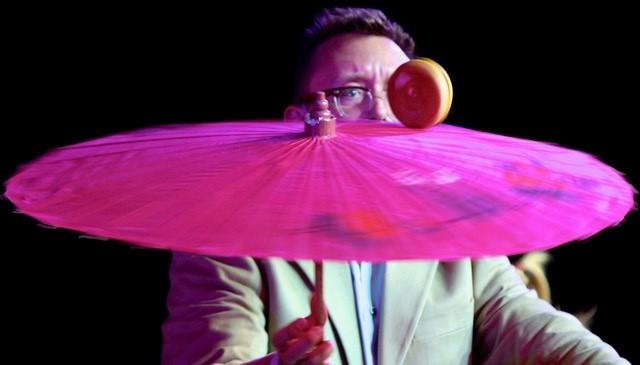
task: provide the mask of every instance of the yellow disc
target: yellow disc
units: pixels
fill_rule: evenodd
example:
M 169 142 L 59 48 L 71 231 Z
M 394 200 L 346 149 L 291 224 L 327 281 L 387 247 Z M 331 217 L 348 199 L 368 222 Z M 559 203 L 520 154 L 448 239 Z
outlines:
M 388 94 L 391 107 L 393 112 L 404 125 L 411 128 L 427 128 L 442 122 L 448 114 L 451 107 L 453 95 L 451 81 L 444 68 L 434 61 L 426 58 L 412 59 L 399 67 L 390 78 L 388 86 Z

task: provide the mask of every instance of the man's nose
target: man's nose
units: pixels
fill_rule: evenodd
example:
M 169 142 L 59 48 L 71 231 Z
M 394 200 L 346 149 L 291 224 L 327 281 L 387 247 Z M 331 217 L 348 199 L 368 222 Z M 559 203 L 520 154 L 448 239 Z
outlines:
M 373 119 L 385 121 L 393 121 L 393 115 L 387 98 L 385 94 L 385 96 L 375 96 L 373 99 L 373 105 L 368 117 L 369 119 Z

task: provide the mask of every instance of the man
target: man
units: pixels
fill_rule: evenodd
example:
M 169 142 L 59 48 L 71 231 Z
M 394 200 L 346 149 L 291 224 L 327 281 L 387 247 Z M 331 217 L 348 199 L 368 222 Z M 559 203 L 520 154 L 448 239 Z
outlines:
M 389 262 L 382 264 L 327 262 L 325 266 L 325 300 L 329 315 L 312 299 L 313 312 L 309 315 L 309 300 L 313 287 L 313 263 L 306 261 L 289 262 L 277 259 L 213 258 L 175 253 L 171 269 L 172 284 L 168 300 L 170 316 L 164 325 L 163 361 L 167 364 L 202 364 L 223 363 L 322 364 L 328 360 L 334 364 L 466 364 L 470 362 L 494 364 L 543 363 L 626 363 L 613 349 L 588 331 L 572 316 L 557 311 L 526 288 L 506 258 L 444 262 L 435 261 Z M 298 97 L 321 89 L 326 92 L 333 113 L 344 118 L 366 118 L 396 122 L 385 92 L 387 81 L 395 69 L 413 56 L 414 41 L 396 24 L 390 22 L 382 12 L 368 9 L 331 9 L 320 13 L 307 33 L 307 47 L 298 89 Z M 302 119 L 306 112 L 303 105 L 290 105 L 285 112 L 286 119 Z

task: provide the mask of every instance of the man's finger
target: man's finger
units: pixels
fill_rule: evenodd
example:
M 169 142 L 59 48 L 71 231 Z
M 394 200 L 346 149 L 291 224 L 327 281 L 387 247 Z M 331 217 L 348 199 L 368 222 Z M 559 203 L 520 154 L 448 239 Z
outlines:
M 310 303 L 311 310 L 311 314 L 309 317 L 313 319 L 315 325 L 320 326 L 324 325 L 328 317 L 328 311 L 324 302 L 321 297 L 314 293 L 311 298 Z
M 322 342 L 322 327 L 312 327 L 307 332 L 300 336 L 298 340 L 292 343 L 290 347 L 283 352 L 279 352 L 280 359 L 283 364 L 291 364 L 295 363 L 306 356 L 310 352 L 315 349 L 318 344 Z
M 306 331 L 311 327 L 310 323 L 307 319 L 303 318 L 299 318 L 291 323 L 290 324 L 276 332 L 272 340 L 275 348 L 280 351 L 286 349 L 288 342 L 292 339 L 296 338 L 300 334 Z
M 320 344 L 301 361 L 300 360 L 300 365 L 319 365 L 326 364 L 330 356 L 333 351 L 333 347 L 329 341 L 324 341 Z

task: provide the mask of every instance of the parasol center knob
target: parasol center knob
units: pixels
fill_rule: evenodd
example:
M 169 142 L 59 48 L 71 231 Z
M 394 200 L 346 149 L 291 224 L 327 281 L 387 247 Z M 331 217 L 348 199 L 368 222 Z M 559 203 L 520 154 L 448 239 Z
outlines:
M 324 92 L 319 91 L 311 94 L 309 98 L 305 101 L 305 105 L 307 112 L 304 118 L 305 128 L 305 132 L 308 136 L 315 137 L 335 137 L 336 119 L 329 109 L 329 103 Z

